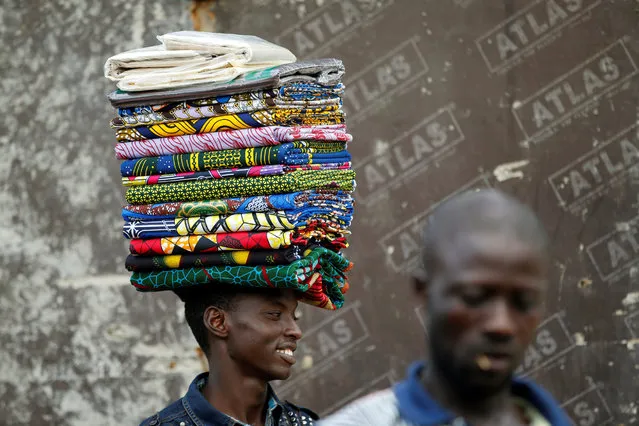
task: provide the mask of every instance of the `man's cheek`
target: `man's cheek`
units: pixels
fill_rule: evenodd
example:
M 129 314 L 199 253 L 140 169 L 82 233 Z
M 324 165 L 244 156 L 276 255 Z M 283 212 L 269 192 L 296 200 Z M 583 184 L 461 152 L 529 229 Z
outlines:
M 526 346 L 530 343 L 535 335 L 537 328 L 541 321 L 542 315 L 541 310 L 536 310 L 522 317 L 519 322 L 520 324 L 520 338 Z
M 446 322 L 449 329 L 457 334 L 461 334 L 473 328 L 477 328 L 481 320 L 481 313 L 477 310 L 471 309 L 467 307 L 460 302 L 453 304 L 448 311 L 446 317 Z

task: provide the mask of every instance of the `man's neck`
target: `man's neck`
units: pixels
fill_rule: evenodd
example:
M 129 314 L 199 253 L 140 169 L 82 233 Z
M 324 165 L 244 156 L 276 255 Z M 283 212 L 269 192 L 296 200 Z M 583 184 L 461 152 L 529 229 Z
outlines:
M 423 369 L 421 376 L 422 383 L 428 392 L 440 405 L 456 415 L 462 416 L 473 424 L 479 425 L 490 424 L 507 424 L 522 425 L 520 413 L 513 402 L 512 396 L 508 388 L 489 396 L 477 398 L 477 396 L 466 397 L 449 382 L 433 365 Z
M 217 370 L 210 369 L 207 384 L 202 392 L 207 401 L 219 411 L 239 421 L 253 425 L 263 425 L 265 421 L 265 410 L 267 402 L 267 391 L 268 387 L 266 382 L 258 379 L 244 376 L 231 366 Z

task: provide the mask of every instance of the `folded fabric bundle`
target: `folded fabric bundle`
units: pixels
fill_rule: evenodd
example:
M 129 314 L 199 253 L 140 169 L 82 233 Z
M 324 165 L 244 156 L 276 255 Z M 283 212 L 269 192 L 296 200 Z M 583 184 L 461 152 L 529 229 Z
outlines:
M 139 159 L 125 160 L 121 162 L 121 175 L 125 177 L 130 176 L 138 176 L 208 170 L 269 165 L 294 165 L 350 162 L 351 158 L 350 154 L 346 149 L 346 142 L 329 142 L 295 141 L 272 146 L 232 150 L 214 151 L 153 157 L 144 157 Z
M 355 172 L 351 170 L 320 170 L 318 171 L 297 171 L 283 175 L 243 178 L 215 179 L 154 185 L 133 186 L 127 189 L 125 196 L 128 204 L 142 204 L 184 201 L 194 201 L 260 195 L 277 194 L 314 189 L 329 189 L 353 192 L 355 185 Z
M 271 108 L 248 113 L 230 114 L 195 120 L 185 120 L 166 123 L 116 129 L 116 139 L 120 142 L 188 135 L 270 126 L 328 125 L 333 124 L 341 124 L 345 121 L 343 112 L 335 106 L 325 106 L 309 108 Z
M 266 213 L 245 213 L 226 216 L 211 216 L 184 218 L 166 219 L 153 221 L 143 220 L 137 220 L 125 222 L 123 228 L 124 238 L 149 238 L 175 236 L 197 235 L 236 232 L 283 230 L 292 230 L 296 227 L 289 222 L 285 214 L 281 213 L 270 214 Z
M 351 168 L 351 162 L 345 163 L 308 164 L 300 165 L 268 165 L 226 169 L 210 170 L 199 172 L 185 172 L 144 176 L 131 176 L 122 178 L 122 183 L 124 187 L 143 185 L 151 185 L 167 183 L 183 182 L 207 179 L 219 179 L 243 177 L 252 177 L 281 175 L 299 170 L 345 170 Z
M 265 107 L 293 104 L 297 102 L 302 102 L 322 100 L 342 100 L 344 92 L 344 85 L 340 83 L 332 85 L 323 85 L 312 82 L 287 81 L 285 85 L 253 91 L 208 97 L 195 98 L 174 102 L 167 102 L 145 105 L 138 105 L 126 107 L 120 107 L 116 109 L 119 118 L 123 118 L 122 125 L 134 125 L 136 122 L 129 122 L 128 119 L 140 120 L 144 121 L 143 116 L 159 113 L 163 115 L 169 114 L 167 118 L 178 119 L 202 118 L 205 116 L 194 116 L 190 114 L 204 114 L 199 109 L 214 108 L 213 115 L 220 115 L 247 111 L 234 110 L 233 104 L 250 103 L 259 103 L 264 102 Z M 111 125 L 115 124 L 112 119 Z
M 222 96 L 164 104 L 148 105 L 132 108 L 122 108 L 118 110 L 119 117 L 111 119 L 111 128 L 129 127 L 152 124 L 167 123 L 176 121 L 206 118 L 230 114 L 247 113 L 276 107 L 283 108 L 310 108 L 334 105 L 342 105 L 343 85 L 330 86 L 321 91 L 316 90 L 322 86 L 314 84 L 292 82 L 285 87 L 255 92 L 242 93 L 231 96 Z M 283 94 L 294 94 L 292 96 Z
M 341 249 L 348 247 L 346 239 L 342 237 L 321 241 L 317 241 L 290 229 L 286 231 L 278 230 L 277 231 L 255 232 L 241 232 L 221 234 L 193 235 L 177 237 L 167 237 L 129 240 L 129 252 L 134 255 L 141 256 L 153 256 L 158 255 L 212 253 L 226 251 L 248 250 L 252 251 L 277 250 L 285 249 L 294 246 L 306 247 L 311 244 L 318 244 L 337 252 Z
M 254 213 L 252 214 L 240 214 L 244 216 L 260 215 L 263 219 L 273 219 L 272 223 L 264 223 L 257 219 L 253 220 L 249 218 L 244 222 L 237 222 L 238 218 L 230 218 L 220 217 L 216 221 L 215 217 L 168 219 L 153 221 L 132 221 L 123 223 L 123 236 L 128 239 L 138 239 L 161 238 L 196 235 L 207 235 L 220 233 L 247 232 L 262 232 L 278 230 L 295 230 L 295 236 L 308 239 L 312 238 L 319 242 L 326 240 L 330 241 L 350 235 L 350 231 L 347 225 L 329 217 L 320 217 L 298 222 L 298 224 L 291 224 L 286 217 L 263 213 Z
M 140 291 L 159 291 L 199 285 L 231 284 L 241 286 L 287 288 L 296 290 L 301 301 L 327 309 L 341 308 L 348 285 L 345 274 L 352 264 L 339 253 L 347 244 L 354 211 L 355 176 L 347 146 L 353 137 L 347 133 L 342 106 L 345 88 L 342 79 L 344 67 L 340 60 L 326 59 L 296 62 L 290 51 L 255 37 L 194 32 L 176 32 L 157 37 L 163 44 L 114 55 L 105 63 L 105 75 L 120 88 L 107 96 L 118 115 L 110 123 L 116 134 L 115 156 L 122 162 L 120 170 L 128 204 L 122 208 L 123 236 L 130 241 L 125 267 L 132 272 L 131 283 Z
M 156 270 L 161 270 L 191 268 L 228 265 L 233 266 L 282 265 L 287 265 L 297 260 L 301 259 L 301 250 L 299 246 L 292 246 L 285 249 L 256 251 L 244 250 L 220 252 L 216 253 L 188 254 L 182 254 L 159 256 L 140 256 L 130 255 L 126 257 L 125 266 L 128 271 L 149 272 Z
M 344 124 L 337 125 L 317 126 L 297 126 L 293 127 L 271 126 L 219 132 L 151 139 L 139 141 L 121 142 L 115 145 L 116 157 L 119 159 L 131 159 L 154 156 L 237 149 L 277 145 L 281 143 L 301 140 L 320 141 L 333 141 L 350 142 L 353 137 L 346 132 Z
M 337 224 L 335 226 L 346 227 L 350 226 L 352 218 L 352 208 L 350 211 L 342 208 L 308 206 L 292 210 L 270 210 L 263 212 L 237 213 L 227 214 L 200 214 L 192 216 L 154 216 L 142 218 L 136 215 L 129 215 L 127 211 L 123 211 L 123 216 L 125 223 L 133 222 L 140 223 L 144 223 L 174 221 L 174 225 L 169 226 L 177 226 L 177 219 L 189 219 L 208 218 L 215 217 L 226 220 L 233 220 L 232 217 L 239 215 L 254 215 L 252 214 L 283 216 L 295 227 L 300 227 L 316 221 L 324 221 Z M 270 218 L 264 218 L 265 220 Z
M 222 215 L 236 213 L 244 213 L 282 211 L 291 212 L 295 214 L 301 211 L 314 208 L 353 214 L 353 199 L 349 193 L 341 191 L 327 191 L 310 190 L 283 194 L 274 194 L 215 200 L 179 202 L 139 205 L 125 205 L 121 214 L 125 220 L 142 219 L 163 219 L 177 217 L 193 217 L 213 215 Z
M 278 230 L 262 232 L 240 232 L 220 234 L 192 235 L 181 237 L 173 237 L 138 239 L 131 240 L 129 246 L 130 253 L 141 256 L 199 253 L 207 253 L 223 251 L 244 250 L 250 250 L 255 251 L 287 248 L 295 244 L 305 245 L 306 241 L 302 239 L 297 239 L 295 232 L 290 230 L 285 231 Z
M 348 282 L 345 274 L 351 269 L 352 263 L 339 254 L 323 247 L 314 247 L 306 250 L 303 258 L 288 265 L 264 266 L 253 267 L 249 266 L 217 266 L 154 271 L 150 272 L 133 272 L 131 282 L 139 291 L 163 291 L 199 285 L 227 284 L 232 285 L 248 285 L 255 287 L 292 289 L 300 292 L 302 300 L 320 307 L 333 310 L 341 307 L 344 301 L 344 295 L 348 289 Z
M 321 59 L 295 62 L 257 71 L 251 71 L 227 82 L 210 83 L 187 87 L 167 88 L 159 90 L 140 92 L 117 90 L 107 96 L 112 105 L 117 108 L 135 107 L 140 105 L 168 103 L 186 101 L 194 99 L 205 99 L 218 96 L 231 95 L 281 87 L 293 82 L 313 84 L 323 87 L 329 87 L 341 84 L 344 71 L 343 62 L 337 59 L 327 58 Z
M 229 81 L 246 72 L 293 62 L 297 59 L 289 50 L 255 36 L 199 32 L 195 31 L 180 31 L 157 37 L 163 45 L 131 50 L 111 57 L 105 62 L 105 77 L 116 82 L 119 89 L 130 91 L 154 90 L 171 87 L 181 87 L 206 82 Z
M 323 232 L 337 234 L 346 234 L 350 231 L 346 229 L 350 224 L 350 220 L 340 220 L 328 214 L 318 214 L 302 220 L 296 220 L 292 215 L 288 215 L 284 212 L 277 212 L 273 213 L 241 213 L 229 215 L 221 215 L 152 220 L 138 220 L 126 221 L 123 226 L 123 233 L 126 238 L 149 238 L 175 236 L 197 235 L 249 231 L 291 230 L 304 227 L 314 224 Z

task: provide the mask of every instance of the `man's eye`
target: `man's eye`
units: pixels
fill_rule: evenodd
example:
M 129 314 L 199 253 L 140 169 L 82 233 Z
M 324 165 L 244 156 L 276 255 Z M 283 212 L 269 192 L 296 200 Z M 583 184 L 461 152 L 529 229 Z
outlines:
M 525 294 L 515 294 L 513 297 L 513 305 L 519 310 L 523 311 L 527 311 L 536 307 L 539 303 L 539 298 L 533 295 Z
M 269 317 L 273 318 L 274 319 L 279 319 L 281 316 L 281 312 L 279 311 L 271 311 L 273 312 L 268 312 Z
M 483 292 L 464 292 L 460 294 L 463 302 L 470 306 L 477 306 L 482 304 L 487 298 L 487 294 Z

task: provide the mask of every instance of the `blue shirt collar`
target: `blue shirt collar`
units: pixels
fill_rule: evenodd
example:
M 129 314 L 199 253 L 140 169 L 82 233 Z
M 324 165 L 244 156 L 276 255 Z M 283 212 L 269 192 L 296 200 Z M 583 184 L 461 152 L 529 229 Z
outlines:
M 191 383 L 186 394 L 183 399 L 184 406 L 189 416 L 195 417 L 204 425 L 233 425 L 242 423 L 221 412 L 214 408 L 202 394 L 201 389 L 206 385 L 208 378 L 208 373 L 206 372 L 198 375 Z M 268 400 L 267 417 L 275 417 L 279 415 L 278 410 L 284 409 L 281 403 L 275 394 L 270 385 L 267 385 L 268 389 L 267 391 L 269 396 Z
M 451 422 L 457 417 L 439 405 L 427 392 L 422 384 L 420 377 L 421 370 L 424 366 L 424 362 L 416 362 L 411 365 L 408 370 L 407 378 L 394 386 L 394 392 L 398 400 L 399 410 L 402 418 L 417 425 L 432 426 Z M 533 404 L 552 426 L 571 426 L 572 423 L 550 394 L 532 382 L 519 378 L 513 378 L 512 393 Z

